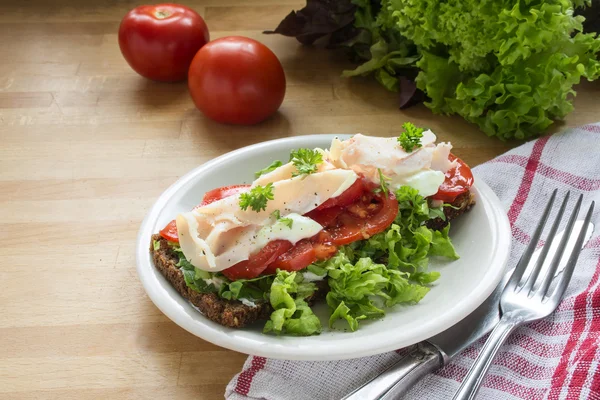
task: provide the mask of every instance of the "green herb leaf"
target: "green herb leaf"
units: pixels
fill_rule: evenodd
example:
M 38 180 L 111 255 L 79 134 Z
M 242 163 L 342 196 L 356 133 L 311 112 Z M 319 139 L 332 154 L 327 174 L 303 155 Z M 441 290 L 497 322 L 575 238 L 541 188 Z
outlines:
M 446 221 L 446 216 L 444 212 L 442 207 L 431 208 L 430 206 L 429 211 L 429 215 L 430 219 L 440 218 L 441 219 L 444 221 Z
M 280 218 L 278 221 L 285 225 L 289 228 L 292 229 L 293 224 L 293 220 L 290 218 Z
M 262 175 L 271 172 L 277 168 L 283 165 L 281 161 L 277 160 L 275 161 L 274 161 L 267 167 L 259 171 L 255 172 L 255 178 L 259 178 Z
M 391 178 L 388 177 L 383 174 L 380 168 L 377 168 L 378 173 L 380 182 L 380 186 L 374 190 L 377 192 L 381 192 L 387 197 L 389 192 L 388 187 L 387 180 L 388 182 Z
M 293 176 L 311 174 L 317 171 L 318 165 L 323 162 L 322 158 L 322 154 L 316 150 L 303 148 L 296 150 L 292 151 L 290 155 L 290 161 L 293 163 L 297 170 L 297 173 L 294 173 Z
M 160 248 L 160 242 L 156 240 L 153 240 L 153 247 L 154 251 L 158 251 Z
M 247 210 L 249 206 L 254 211 L 258 212 L 266 209 L 266 205 L 269 200 L 274 200 L 273 187 L 273 183 L 269 183 L 265 186 L 256 186 L 249 191 L 241 194 L 240 197 L 239 205 L 242 210 Z
M 275 222 L 280 222 L 286 226 L 291 229 L 293 224 L 293 220 L 290 218 L 281 218 L 281 214 L 279 209 L 275 210 L 271 213 L 271 217 L 275 219 L 277 221 Z
M 280 220 L 278 219 L 282 216 L 280 216 L 280 211 L 281 210 L 277 209 L 275 210 L 271 213 L 271 217 L 275 219 L 276 220 Z
M 405 122 L 402 126 L 404 130 L 398 138 L 398 141 L 403 148 L 407 152 L 412 152 L 416 146 L 416 148 L 422 147 L 421 140 L 423 136 L 424 128 L 418 128 L 413 124 L 409 122 Z

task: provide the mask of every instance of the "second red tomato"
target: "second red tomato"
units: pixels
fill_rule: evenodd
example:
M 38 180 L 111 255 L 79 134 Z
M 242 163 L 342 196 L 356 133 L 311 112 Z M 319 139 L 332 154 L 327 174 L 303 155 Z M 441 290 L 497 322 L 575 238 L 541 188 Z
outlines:
M 281 64 L 273 52 L 263 44 L 250 38 L 233 36 L 221 38 L 210 42 L 200 49 L 193 59 L 189 70 L 188 83 L 191 95 L 197 108 L 210 118 L 218 122 L 234 124 L 254 124 L 262 121 L 277 111 L 284 99 L 286 84 L 285 75 Z

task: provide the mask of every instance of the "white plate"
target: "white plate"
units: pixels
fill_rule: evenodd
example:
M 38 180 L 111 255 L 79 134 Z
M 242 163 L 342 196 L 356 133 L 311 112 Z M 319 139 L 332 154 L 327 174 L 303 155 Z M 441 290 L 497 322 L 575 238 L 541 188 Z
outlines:
M 208 190 L 221 186 L 252 182 L 254 172 L 261 169 L 276 159 L 287 160 L 292 148 L 328 148 L 333 135 L 312 135 L 275 140 L 246 147 L 226 154 L 198 167 L 181 178 L 162 194 L 143 221 L 137 240 L 137 270 L 146 292 L 157 307 L 174 322 L 191 333 L 217 345 L 244 353 L 282 359 L 311 360 L 334 360 L 367 356 L 397 349 L 426 339 L 452 326 L 471 312 L 493 291 L 502 276 L 510 246 L 510 229 L 507 217 L 498 199 L 488 186 L 478 180 L 472 189 L 478 204 L 470 211 L 452 223 L 451 237 L 461 258 L 453 262 L 431 260 L 430 269 L 441 271 L 441 277 L 418 305 L 398 306 L 389 310 L 383 319 L 361 323 L 357 332 L 333 331 L 327 328 L 327 320 L 323 314 L 323 332 L 319 336 L 299 337 L 265 335 L 261 333 L 262 323 L 249 329 L 231 329 L 208 320 L 186 301 L 176 291 L 154 266 L 149 250 L 151 235 L 161 229 L 180 212 L 191 210 Z

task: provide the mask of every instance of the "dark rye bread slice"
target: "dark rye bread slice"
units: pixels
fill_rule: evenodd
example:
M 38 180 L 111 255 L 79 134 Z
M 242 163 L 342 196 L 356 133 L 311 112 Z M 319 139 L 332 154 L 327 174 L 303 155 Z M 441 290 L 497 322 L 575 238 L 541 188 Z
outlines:
M 177 253 L 172 250 L 167 241 L 159 235 L 155 234 L 152 239 L 160 244 L 159 250 L 151 249 L 155 265 L 159 270 L 177 291 L 183 297 L 195 306 L 209 319 L 222 325 L 234 328 L 240 328 L 253 322 L 260 319 L 267 319 L 272 311 L 270 304 L 266 303 L 257 303 L 255 307 L 247 306 L 236 300 L 228 300 L 220 298 L 217 294 L 211 293 L 199 293 L 189 288 L 186 284 L 182 273 L 176 265 L 179 260 Z
M 473 194 L 469 191 L 468 191 L 456 197 L 456 199 L 451 203 L 452 207 L 444 207 L 444 213 L 446 217 L 445 221 L 440 218 L 436 218 L 429 221 L 426 224 L 428 228 L 436 230 L 440 230 L 444 228 L 450 221 L 458 217 L 468 211 L 474 206 L 476 202 Z
M 196 307 L 209 319 L 222 325 L 234 328 L 240 328 L 259 320 L 267 320 L 273 311 L 269 302 L 257 303 L 255 307 L 247 306 L 237 300 L 230 300 L 224 299 L 213 293 L 199 293 L 189 288 L 186 284 L 182 273 L 176 265 L 179 260 L 177 253 L 172 250 L 167 241 L 156 233 L 151 238 L 160 245 L 157 251 L 151 244 L 151 250 L 155 265 L 181 296 L 188 300 Z M 317 281 L 317 291 L 306 301 L 310 304 L 319 298 L 323 298 L 327 291 L 327 281 Z

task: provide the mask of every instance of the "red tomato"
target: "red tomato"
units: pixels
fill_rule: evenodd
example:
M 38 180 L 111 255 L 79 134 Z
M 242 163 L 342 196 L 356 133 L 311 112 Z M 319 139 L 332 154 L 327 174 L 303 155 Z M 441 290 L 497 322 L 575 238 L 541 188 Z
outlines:
M 440 187 L 437 193 L 431 197 L 432 199 L 439 200 L 449 203 L 453 202 L 457 196 L 468 191 L 473 184 L 474 180 L 471 170 L 468 165 L 459 158 L 450 153 L 449 160 L 452 161 L 456 160 L 456 166 L 447 171 L 445 175 L 445 180 Z
M 374 204 L 367 198 L 360 207 L 360 212 L 350 208 L 342 213 L 338 218 L 338 226 L 333 228 L 327 229 L 331 236 L 331 242 L 336 245 L 343 245 L 368 238 L 386 229 L 394 220 L 398 212 L 398 202 L 393 194 L 389 193 L 387 197 L 373 195 Z M 371 207 L 375 210 L 373 214 L 368 213 Z M 362 210 L 366 210 L 367 214 L 362 215 Z
M 221 199 L 247 191 L 251 185 L 232 185 L 211 190 L 205 194 L 202 201 L 196 208 L 207 205 Z M 177 229 L 175 220 L 172 220 L 164 229 L 159 232 L 160 235 L 167 240 L 178 243 L 179 242 Z
M 297 271 L 305 268 L 317 259 L 313 245 L 309 240 L 300 240 L 296 245 L 286 252 L 282 254 L 273 262 L 267 266 L 263 273 L 266 274 L 275 274 L 278 268 L 287 271 Z
M 257 253 L 253 255 L 247 260 L 240 262 L 229 268 L 222 271 L 225 276 L 231 280 L 246 279 L 251 279 L 257 277 L 266 269 L 268 265 L 272 263 L 281 255 L 288 251 L 292 246 L 291 242 L 283 240 L 276 240 L 270 242 Z
M 185 80 L 194 55 L 209 41 L 209 34 L 207 26 L 201 16 L 193 10 L 185 6 L 173 4 L 160 4 L 156 5 L 144 5 L 133 9 L 124 17 L 120 25 L 118 37 L 121 51 L 125 59 L 136 72 L 149 79 L 168 82 Z
M 207 192 L 205 194 L 202 201 L 196 208 L 204 206 L 227 197 L 231 196 L 248 191 L 251 185 L 231 185 L 214 189 Z
M 261 43 L 249 38 L 233 36 L 217 39 L 202 47 L 195 56 L 189 70 L 188 83 L 192 98 L 197 108 L 208 117 L 218 122 L 234 124 L 254 124 L 262 121 L 277 111 L 281 104 L 285 94 L 286 82 L 284 72 L 280 62 L 272 51 Z
M 351 204 L 355 202 L 362 195 L 365 190 L 364 179 L 359 178 L 347 189 L 340 195 L 336 197 L 329 199 L 315 209 L 322 210 L 336 206 L 343 207 Z
M 159 233 L 163 238 L 169 241 L 178 243 L 179 241 L 178 237 L 178 233 L 175 220 L 173 220 L 167 224 Z
M 311 211 L 306 214 L 306 216 L 314 220 L 322 226 L 325 227 L 329 226 L 333 222 L 334 222 L 338 215 L 342 213 L 343 209 L 335 206 L 333 207 L 321 210 L 317 209 Z
M 314 243 L 313 247 L 315 252 L 316 260 L 326 260 L 334 256 L 337 252 L 337 247 L 330 243 Z

